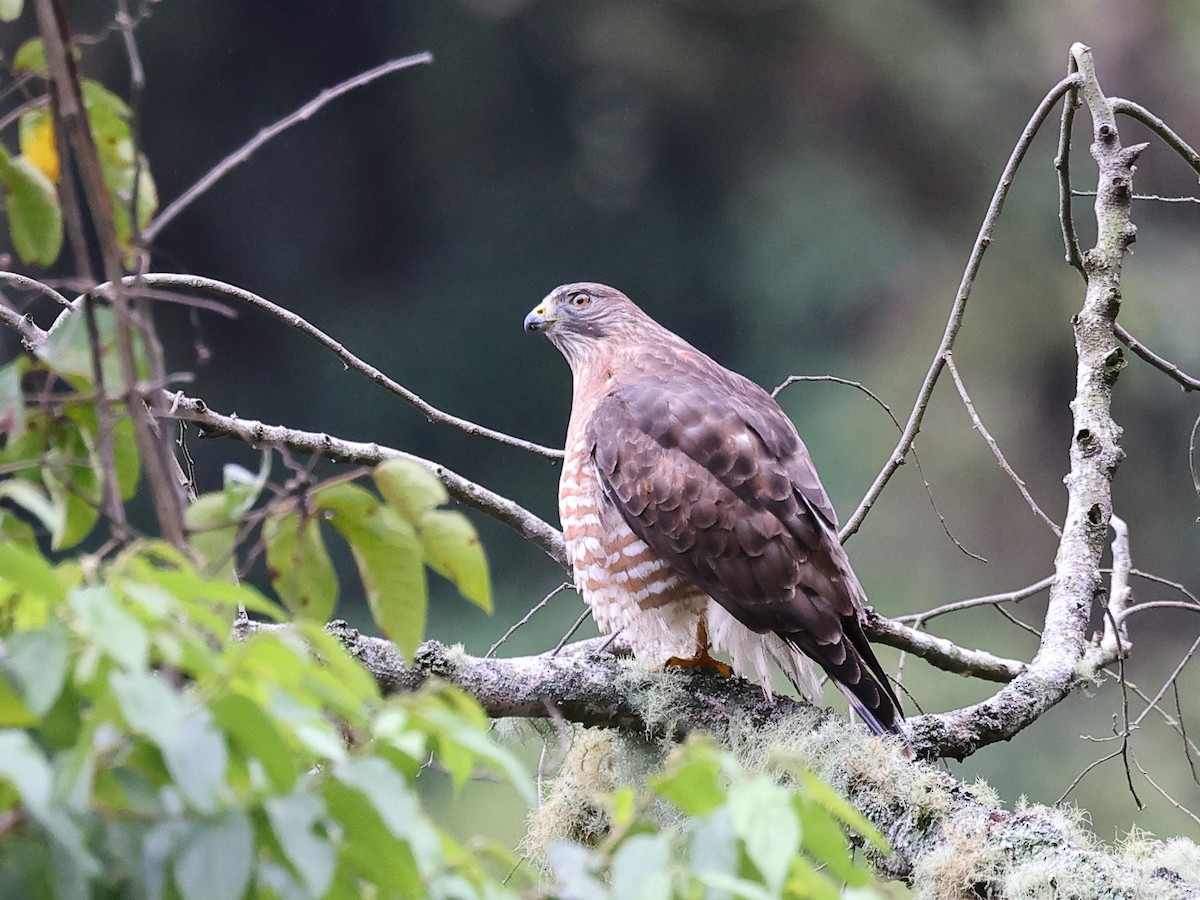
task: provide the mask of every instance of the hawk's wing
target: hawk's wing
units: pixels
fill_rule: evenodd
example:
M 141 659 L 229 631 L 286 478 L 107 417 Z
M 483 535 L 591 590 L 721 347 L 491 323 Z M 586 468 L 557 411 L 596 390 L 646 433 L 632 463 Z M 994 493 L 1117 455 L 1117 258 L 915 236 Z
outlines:
M 705 359 L 714 371 L 681 371 L 677 363 L 660 377 L 651 373 L 616 388 L 597 402 L 588 420 L 587 434 L 603 489 L 635 534 L 751 630 L 775 632 L 820 664 L 877 730 L 891 730 L 899 707 L 858 621 L 861 589 L 836 538 L 834 513 L 809 456 L 790 421 L 762 389 Z

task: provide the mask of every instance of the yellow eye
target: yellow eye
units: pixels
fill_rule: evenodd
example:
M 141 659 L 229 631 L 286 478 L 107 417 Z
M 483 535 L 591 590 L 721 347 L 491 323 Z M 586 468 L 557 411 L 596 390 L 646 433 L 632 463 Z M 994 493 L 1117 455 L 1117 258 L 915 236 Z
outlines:
M 569 301 L 572 305 L 578 308 L 586 307 L 591 301 L 590 295 L 585 292 L 577 292 L 572 294 Z

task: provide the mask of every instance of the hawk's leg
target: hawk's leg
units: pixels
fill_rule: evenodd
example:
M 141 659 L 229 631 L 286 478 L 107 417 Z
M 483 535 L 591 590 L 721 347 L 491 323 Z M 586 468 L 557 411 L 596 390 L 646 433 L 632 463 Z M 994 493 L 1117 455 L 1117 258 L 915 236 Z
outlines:
M 733 669 L 728 664 L 716 659 L 709 654 L 709 642 L 705 619 L 701 617 L 697 625 L 696 644 L 696 650 L 693 656 L 688 658 L 672 657 L 666 661 L 663 668 L 693 668 L 700 667 L 714 670 L 723 677 L 729 678 L 733 676 Z

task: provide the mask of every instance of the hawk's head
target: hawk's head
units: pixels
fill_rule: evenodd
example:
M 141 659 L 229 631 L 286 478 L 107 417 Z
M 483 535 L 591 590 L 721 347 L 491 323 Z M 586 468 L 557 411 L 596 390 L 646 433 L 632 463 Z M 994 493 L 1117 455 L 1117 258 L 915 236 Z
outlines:
M 614 288 L 599 284 L 582 282 L 557 287 L 525 317 L 524 328 L 528 333 L 541 332 L 564 354 L 572 365 L 617 337 L 628 339 L 642 331 L 651 320 L 626 296 Z

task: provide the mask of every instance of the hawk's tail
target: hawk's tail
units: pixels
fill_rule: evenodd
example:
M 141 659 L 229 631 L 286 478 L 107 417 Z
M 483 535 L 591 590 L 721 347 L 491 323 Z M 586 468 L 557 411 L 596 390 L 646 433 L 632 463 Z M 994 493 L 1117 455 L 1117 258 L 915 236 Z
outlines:
M 833 643 L 821 644 L 805 633 L 787 634 L 782 636 L 797 649 L 818 663 L 848 700 L 854 710 L 873 733 L 880 735 L 898 735 L 906 738 L 899 701 L 860 627 L 856 629 L 857 621 L 853 619 L 846 623 L 842 634 Z

